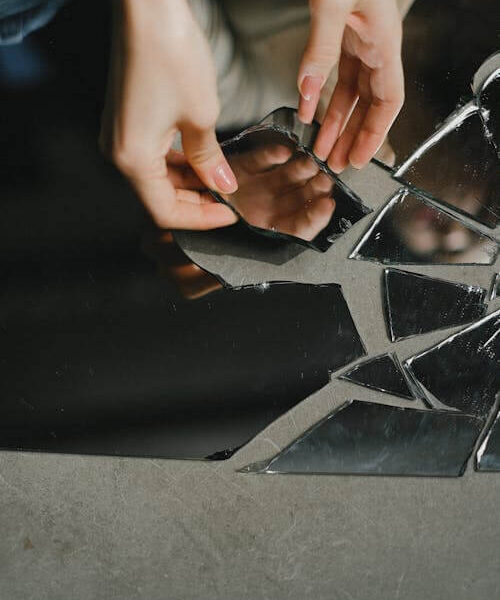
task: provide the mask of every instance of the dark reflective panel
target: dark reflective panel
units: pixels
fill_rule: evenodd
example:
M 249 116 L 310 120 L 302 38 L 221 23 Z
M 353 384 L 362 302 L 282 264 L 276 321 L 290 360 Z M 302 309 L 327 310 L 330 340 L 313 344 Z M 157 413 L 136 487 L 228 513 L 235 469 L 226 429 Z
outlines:
M 485 299 L 487 292 L 482 288 L 438 279 L 419 274 L 389 268 L 384 270 L 383 280 L 384 284 L 385 317 L 391 341 L 396 341 L 400 339 L 438 329 L 467 323 L 483 316 L 486 311 Z
M 405 365 L 423 388 L 444 405 L 469 413 L 485 415 L 490 410 L 500 389 L 500 311 L 496 311 L 433 347 L 405 361 Z
M 350 258 L 373 261 L 388 264 L 493 264 L 498 251 L 498 245 L 496 241 L 443 212 L 421 197 L 406 190 L 400 190 L 382 210 L 352 252 Z
M 328 382 L 330 372 L 365 354 L 339 286 L 279 283 L 233 289 L 218 289 L 196 300 L 182 300 L 145 262 L 101 264 L 101 270 L 86 265 L 70 265 L 67 271 L 46 268 L 41 272 L 12 273 L 3 283 L 0 311 L 2 318 L 0 366 L 0 447 L 98 454 L 140 455 L 182 458 L 225 457 L 290 408 Z
M 497 300 L 495 299 L 500 298 L 500 273 L 496 273 L 498 274 L 495 274 L 492 280 L 490 289 L 489 298 L 490 301 Z
M 354 401 L 343 406 L 310 430 L 266 464 L 252 465 L 246 469 L 251 472 L 388 475 L 427 476 L 461 476 L 483 425 L 483 420 L 473 416 L 449 412 L 420 410 Z
M 402 369 L 394 355 L 389 354 L 385 354 L 380 356 L 366 360 L 345 372 L 338 379 L 344 379 L 364 386 L 370 388 L 396 395 L 408 399 L 414 399 Z
M 296 136 L 270 125 L 262 125 L 250 129 L 222 145 L 223 150 L 237 178 L 239 187 L 236 193 L 229 195 L 214 194 L 216 198 L 225 202 L 254 230 L 260 233 L 294 240 L 321 251 L 327 250 L 334 241 L 369 211 L 327 168 L 312 157 L 298 141 Z M 276 120 L 279 116 L 281 109 L 272 114 Z M 284 114 L 289 115 L 289 109 L 284 109 Z
M 476 458 L 476 469 L 483 471 L 500 471 L 500 412 L 499 410 L 495 420 L 478 450 Z
M 487 139 L 482 119 L 477 110 L 463 119 L 450 119 L 458 122 L 450 129 L 446 124 L 447 130 L 441 138 L 442 130 L 429 139 L 416 154 L 395 173 L 397 177 L 429 193 L 435 198 L 493 229 L 500 221 L 500 161 L 491 142 Z

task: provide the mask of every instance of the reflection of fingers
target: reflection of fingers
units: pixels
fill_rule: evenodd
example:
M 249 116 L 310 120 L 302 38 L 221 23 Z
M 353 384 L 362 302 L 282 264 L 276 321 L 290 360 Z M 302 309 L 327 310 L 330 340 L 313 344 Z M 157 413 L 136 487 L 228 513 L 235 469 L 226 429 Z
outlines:
M 144 181 L 135 181 L 134 185 L 145 206 L 148 210 L 156 223 L 163 228 L 205 230 L 229 225 L 234 223 L 237 219 L 233 212 L 225 205 L 214 202 L 206 202 L 207 197 L 193 191 L 183 190 L 176 190 L 167 177 Z
M 290 187 L 306 181 L 318 174 L 319 168 L 315 161 L 306 155 L 302 155 L 297 158 L 287 163 L 282 167 L 273 172 L 273 177 L 271 183 L 274 189 L 278 192 L 284 193 Z
M 314 152 L 321 160 L 326 160 L 343 129 L 348 118 L 358 97 L 357 82 L 360 65 L 360 61 L 355 58 L 342 54 L 339 64 L 339 77 L 327 111 L 314 145 Z
M 232 157 L 228 157 L 229 162 L 236 172 L 241 168 L 250 174 L 256 174 L 267 170 L 275 166 L 286 163 L 292 155 L 292 150 L 284 145 L 276 144 L 255 149 L 246 153 Z
M 315 238 L 318 233 L 327 225 L 335 209 L 335 203 L 330 196 L 321 196 L 311 202 L 306 204 L 294 213 L 287 216 L 279 221 L 278 231 L 309 241 Z

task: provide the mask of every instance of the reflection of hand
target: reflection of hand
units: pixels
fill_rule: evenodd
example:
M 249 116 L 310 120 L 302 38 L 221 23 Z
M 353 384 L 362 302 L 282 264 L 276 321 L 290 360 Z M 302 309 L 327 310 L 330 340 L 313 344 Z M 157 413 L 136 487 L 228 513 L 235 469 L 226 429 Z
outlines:
M 106 103 L 102 121 L 101 145 L 131 182 L 147 209 L 160 227 L 206 229 L 228 225 L 237 220 L 229 208 L 191 189 L 186 178 L 186 164 L 191 165 L 205 186 L 222 192 L 233 192 L 238 186 L 216 140 L 214 128 L 218 112 L 215 72 L 207 42 L 190 12 L 185 0 L 121 0 L 116 6 L 112 61 Z M 177 131 L 181 133 L 187 163 L 182 164 L 177 154 L 173 159 L 169 151 Z
M 321 159 L 326 160 L 334 172 L 341 172 L 349 163 L 358 169 L 364 166 L 374 155 L 384 140 L 391 125 L 402 106 L 404 95 L 403 73 L 400 53 L 401 45 L 401 19 L 395 0 L 310 0 L 311 14 L 311 31 L 299 71 L 298 83 L 301 94 L 299 116 L 303 122 L 311 122 L 318 104 L 321 89 L 334 66 L 338 63 L 338 80 L 313 150 Z
M 335 203 L 331 195 L 334 182 L 330 176 L 320 171 L 315 161 L 304 154 L 293 155 L 291 149 L 281 145 L 267 145 L 239 154 L 231 156 L 229 160 L 238 182 L 238 191 L 231 195 L 222 195 L 250 225 L 287 234 L 310 241 L 327 225 L 335 209 Z

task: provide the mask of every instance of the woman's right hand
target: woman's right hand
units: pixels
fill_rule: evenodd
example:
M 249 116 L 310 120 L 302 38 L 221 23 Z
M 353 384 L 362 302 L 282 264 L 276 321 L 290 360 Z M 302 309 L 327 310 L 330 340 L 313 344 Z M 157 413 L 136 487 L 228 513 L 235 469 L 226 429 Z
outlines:
M 208 188 L 227 194 L 237 190 L 237 181 L 216 140 L 215 125 L 219 110 L 216 87 L 216 76 L 209 46 L 185 0 L 116 0 L 112 57 L 105 108 L 103 114 L 100 141 L 103 150 L 129 180 L 157 224 L 162 228 L 207 229 L 231 225 L 237 218 L 228 207 L 214 201 L 208 192 L 199 191 Z M 184 156 L 170 151 L 175 135 L 180 131 L 182 137 Z

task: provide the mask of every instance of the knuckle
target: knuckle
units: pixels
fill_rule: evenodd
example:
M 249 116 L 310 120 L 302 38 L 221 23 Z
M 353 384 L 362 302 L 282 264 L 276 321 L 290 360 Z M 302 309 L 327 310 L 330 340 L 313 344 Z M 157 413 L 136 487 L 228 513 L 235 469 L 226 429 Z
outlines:
M 140 154 L 136 148 L 125 146 L 118 146 L 116 145 L 112 147 L 111 158 L 116 167 L 125 175 L 129 177 L 135 177 L 141 170 L 141 162 Z

